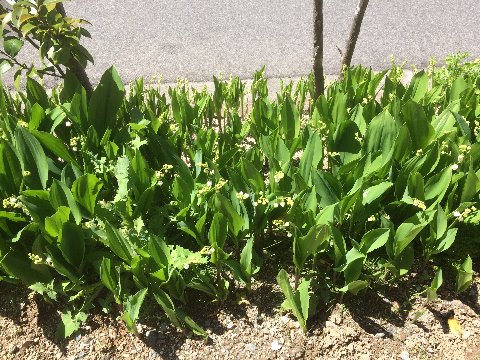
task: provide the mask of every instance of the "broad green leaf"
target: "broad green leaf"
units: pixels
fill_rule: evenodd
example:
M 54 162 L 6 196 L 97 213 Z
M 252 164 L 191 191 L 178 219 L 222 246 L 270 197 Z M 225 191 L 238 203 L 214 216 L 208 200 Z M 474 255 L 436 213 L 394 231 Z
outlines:
M 11 144 L 4 140 L 0 138 L 0 194 L 6 197 L 18 193 L 22 179 L 22 173 L 20 161 L 16 153 Z
M 454 117 L 456 121 L 461 134 L 465 137 L 470 141 L 472 140 L 472 136 L 470 128 L 468 124 L 463 116 L 455 112 L 451 112 Z
M 83 312 L 79 312 L 72 316 L 71 310 L 61 314 L 61 322 L 57 328 L 56 335 L 57 339 L 65 339 L 69 337 L 74 333 L 79 330 L 81 325 L 87 320 L 87 314 Z
M 124 311 L 121 316 L 121 318 L 125 323 L 129 331 L 135 334 L 139 334 L 136 325 L 136 320 L 138 319 L 140 310 L 148 290 L 149 289 L 145 288 L 136 293 L 135 295 L 131 296 L 125 301 L 123 303 Z
M 468 256 L 466 260 L 464 262 L 460 267 L 458 271 L 457 277 L 456 290 L 459 293 L 464 291 L 469 288 L 472 283 L 473 279 L 473 275 L 472 260 L 470 256 Z
M 85 174 L 74 181 L 72 188 L 72 193 L 74 198 L 87 212 L 88 216 L 93 216 L 94 214 L 96 202 L 97 197 L 103 185 L 99 179 L 95 175 L 91 174 Z
M 425 71 L 421 70 L 414 75 L 406 92 L 404 96 L 404 100 L 412 99 L 414 101 L 418 103 L 422 100 L 426 93 L 428 89 L 429 83 L 429 78 Z
M 80 224 L 82 218 L 81 213 L 70 189 L 62 182 L 55 179 L 52 184 L 49 194 L 49 200 L 52 206 L 56 209 L 62 206 L 68 206 L 74 218 L 77 225 Z
M 338 290 L 342 292 L 346 292 L 348 291 L 353 294 L 356 295 L 362 290 L 366 288 L 369 284 L 369 282 L 364 280 L 356 280 L 349 283 L 344 287 Z
M 255 267 L 253 263 L 253 238 L 249 238 L 246 244 L 241 253 L 240 258 L 240 262 L 241 270 L 245 277 L 249 280 L 252 275 L 253 275 L 255 271 Z
M 383 195 L 393 186 L 393 183 L 389 182 L 383 182 L 379 184 L 368 188 L 363 192 L 362 204 L 365 205 L 363 206 L 370 204 L 381 197 Z
M 385 245 L 389 238 L 390 234 L 390 229 L 386 228 L 379 228 L 371 230 L 364 235 L 360 243 L 360 251 L 364 254 L 369 253 Z
M 132 245 L 129 240 L 122 235 L 120 231 L 113 227 L 110 223 L 106 222 L 105 225 L 106 236 L 108 245 L 115 254 L 123 260 L 130 264 L 132 259 L 135 255 L 135 252 Z
M 14 58 L 19 53 L 22 48 L 24 44 L 24 41 L 15 37 L 6 37 L 3 42 L 3 46 L 5 51 L 10 57 Z
M 210 227 L 208 236 L 209 238 L 210 245 L 223 249 L 225 242 L 227 237 L 228 227 L 227 219 L 220 213 L 215 213 Z
M 90 124 L 94 126 L 98 136 L 102 137 L 107 129 L 115 129 L 117 121 L 117 113 L 120 108 L 124 98 L 125 94 L 124 86 L 116 69 L 112 65 L 103 75 L 98 85 L 95 89 L 90 99 L 88 110 L 88 120 Z
M 19 126 L 17 126 L 16 135 L 16 145 L 22 167 L 24 174 L 24 182 L 32 189 L 39 189 L 41 188 L 46 189 L 47 185 L 49 168 L 47 158 L 39 141 L 31 134 L 26 130 Z
M 435 131 L 434 129 L 428 120 L 424 110 L 422 106 L 412 101 L 409 101 L 403 106 L 402 111 L 403 117 L 406 124 L 410 133 L 411 138 L 414 149 L 423 149 L 427 147 L 435 135 Z
M 244 219 L 239 215 L 233 207 L 229 200 L 222 195 L 217 193 L 214 199 L 215 208 L 227 218 L 229 225 L 229 227 L 232 231 L 234 236 L 238 236 L 238 235 L 242 228 L 244 223 Z
M 300 130 L 300 123 L 299 112 L 292 98 L 288 95 L 282 105 L 280 116 L 280 119 L 285 137 L 287 147 L 290 147 L 294 139 L 298 138 Z
M 294 247 L 294 252 L 293 257 L 295 265 L 298 269 L 302 269 L 308 257 L 314 254 L 324 241 L 328 240 L 330 236 L 330 230 L 329 226 L 325 225 L 314 225 L 305 236 L 295 236 L 293 247 Z
M 312 181 L 318 194 L 320 197 L 320 206 L 323 208 L 336 203 L 340 200 L 341 194 L 341 186 L 336 178 L 334 177 L 328 172 L 318 170 L 311 173 L 312 177 Z
M 437 254 L 445 251 L 449 249 L 454 242 L 457 234 L 457 228 L 453 228 L 455 229 L 450 229 L 441 237 L 435 242 L 435 249 L 430 253 L 433 254 Z
M 60 249 L 65 259 L 72 265 L 78 268 L 82 263 L 84 258 L 85 252 L 85 240 L 83 231 L 80 226 L 73 223 L 68 222 L 64 223 L 59 237 Z
M 151 236 L 149 242 L 148 249 L 149 253 L 155 261 L 159 267 L 167 267 L 171 263 L 170 250 L 164 240 L 158 237 Z
M 318 165 L 323 157 L 323 152 L 322 141 L 320 136 L 317 132 L 313 132 L 310 136 L 306 145 L 303 153 L 300 160 L 299 168 L 300 174 L 307 183 L 309 182 L 312 169 L 317 169 Z
M 400 225 L 396 231 L 394 239 L 394 256 L 398 257 L 403 251 L 416 237 L 423 229 L 424 227 L 428 225 L 428 221 L 422 211 L 413 216 L 408 219 Z
M 55 214 L 49 217 L 45 217 L 45 230 L 47 234 L 55 238 L 58 237 L 62 230 L 63 225 L 69 220 L 70 212 L 70 208 L 63 206 L 61 206 L 56 209 L 57 210 Z
M 371 120 L 367 128 L 365 139 L 365 150 L 367 154 L 380 151 L 384 154 L 389 153 L 392 149 L 397 135 L 397 131 L 395 121 L 387 109 Z
M 425 187 L 425 201 L 433 200 L 433 204 L 437 204 L 442 200 L 450 185 L 452 176 L 452 171 L 450 167 L 446 167 L 443 171 L 427 180 Z
M 258 169 L 249 161 L 242 157 L 241 167 L 241 171 L 243 176 L 250 184 L 256 192 L 263 191 L 265 190 L 265 184 L 263 178 L 260 173 Z
M 38 83 L 37 81 L 30 77 L 27 77 L 26 88 L 27 97 L 32 105 L 38 103 L 45 110 L 49 108 L 49 103 L 48 96 L 46 92 L 45 87 Z
M 40 131 L 32 130 L 32 134 L 39 140 L 41 144 L 55 155 L 60 158 L 66 161 L 66 162 L 73 163 L 75 166 L 80 167 L 73 155 L 69 151 L 61 140 L 53 135 L 52 134 Z

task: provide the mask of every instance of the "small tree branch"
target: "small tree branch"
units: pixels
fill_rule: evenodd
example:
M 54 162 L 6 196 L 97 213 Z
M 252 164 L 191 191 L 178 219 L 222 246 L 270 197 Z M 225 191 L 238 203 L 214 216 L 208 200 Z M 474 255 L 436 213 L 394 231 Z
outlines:
M 314 24 L 313 30 L 314 39 L 313 43 L 314 47 L 313 62 L 314 84 L 315 94 L 315 100 L 324 93 L 324 81 L 323 58 L 323 0 L 314 0 L 314 12 L 313 10 L 314 18 L 313 20 Z
M 93 92 L 93 87 L 91 82 L 85 69 L 77 60 L 72 57 L 70 61 L 69 67 L 73 73 L 77 78 L 85 89 L 86 90 L 87 98 L 90 98 Z M 62 2 L 56 4 L 56 9 L 63 17 L 67 17 L 65 9 Z
M 343 79 L 343 67 L 350 67 L 352 58 L 361 28 L 363 20 L 369 1 L 370 0 L 359 0 L 359 4 L 358 4 L 351 28 L 350 33 L 342 59 L 339 77 Z

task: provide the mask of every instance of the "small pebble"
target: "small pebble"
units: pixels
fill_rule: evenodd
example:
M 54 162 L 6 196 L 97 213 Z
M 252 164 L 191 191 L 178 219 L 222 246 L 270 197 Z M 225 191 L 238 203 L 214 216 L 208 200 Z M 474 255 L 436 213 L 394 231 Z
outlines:
M 377 338 L 383 338 L 385 335 L 385 333 L 379 332 L 380 333 L 376 333 L 374 336 Z
M 13 346 L 10 346 L 9 352 L 10 354 L 14 354 L 18 352 L 19 350 L 19 348 L 15 345 L 11 345 Z
M 277 340 L 274 340 L 271 345 L 271 349 L 274 351 L 277 351 L 281 349 L 283 345 Z
M 410 357 L 408 351 L 402 351 L 401 355 L 400 353 L 400 358 L 403 360 L 410 360 Z
M 257 349 L 256 345 L 252 344 L 253 343 L 248 343 L 248 345 L 247 343 L 245 347 L 246 349 L 247 350 L 252 352 L 255 351 Z
M 226 326 L 227 329 L 233 329 L 234 327 L 234 323 L 230 321 L 229 321 Z

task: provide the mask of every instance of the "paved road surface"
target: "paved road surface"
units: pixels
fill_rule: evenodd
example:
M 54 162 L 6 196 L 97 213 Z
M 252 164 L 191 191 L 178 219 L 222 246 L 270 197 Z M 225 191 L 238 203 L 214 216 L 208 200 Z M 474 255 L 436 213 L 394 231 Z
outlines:
M 212 75 L 220 72 L 226 75 L 232 73 L 248 79 L 261 65 L 266 65 L 268 77 L 287 77 L 307 74 L 311 66 L 312 40 L 312 0 L 91 0 L 73 0 L 66 3 L 67 12 L 72 16 L 85 18 L 92 23 L 91 31 L 93 40 L 85 43 L 96 59 L 95 65 L 88 68 L 89 75 L 97 82 L 104 70 L 114 63 L 126 82 L 140 75 L 163 75 L 165 81 L 174 81 L 179 77 L 186 77 L 193 81 L 210 80 Z M 480 31 L 478 25 L 480 14 L 480 0 L 371 0 L 366 15 L 353 62 L 371 65 L 376 69 L 388 66 L 391 53 L 400 60 L 407 59 L 420 66 L 425 66 L 430 56 L 441 58 L 450 53 L 458 51 L 467 51 L 476 57 L 480 57 Z M 336 46 L 343 48 L 357 0 L 325 0 L 325 64 L 327 74 L 337 73 L 340 56 Z

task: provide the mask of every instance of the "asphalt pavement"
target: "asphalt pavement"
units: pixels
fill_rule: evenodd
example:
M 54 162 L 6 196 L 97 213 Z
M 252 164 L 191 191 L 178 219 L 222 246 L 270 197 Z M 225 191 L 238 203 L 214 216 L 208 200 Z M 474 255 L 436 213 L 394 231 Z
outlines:
M 93 55 L 96 63 L 86 69 L 95 83 L 106 69 L 114 63 L 125 82 L 140 76 L 162 75 L 166 82 L 172 82 L 181 76 L 193 81 L 209 81 L 214 74 L 232 74 L 247 78 L 265 64 L 268 77 L 297 77 L 307 74 L 311 67 L 312 43 L 312 0 L 307 0 L 132 0 L 74 0 L 64 3 L 69 16 L 84 18 L 93 24 L 88 27 L 93 38 L 84 42 Z M 480 58 L 480 34 L 478 23 L 480 16 L 480 0 L 404 0 L 400 1 L 370 0 L 353 61 L 380 69 L 389 66 L 391 54 L 400 61 L 406 59 L 420 67 L 426 66 L 430 56 L 441 59 L 449 53 L 466 51 Z M 325 51 L 324 58 L 326 74 L 338 73 L 340 58 L 339 47 L 343 49 L 358 0 L 325 0 Z

